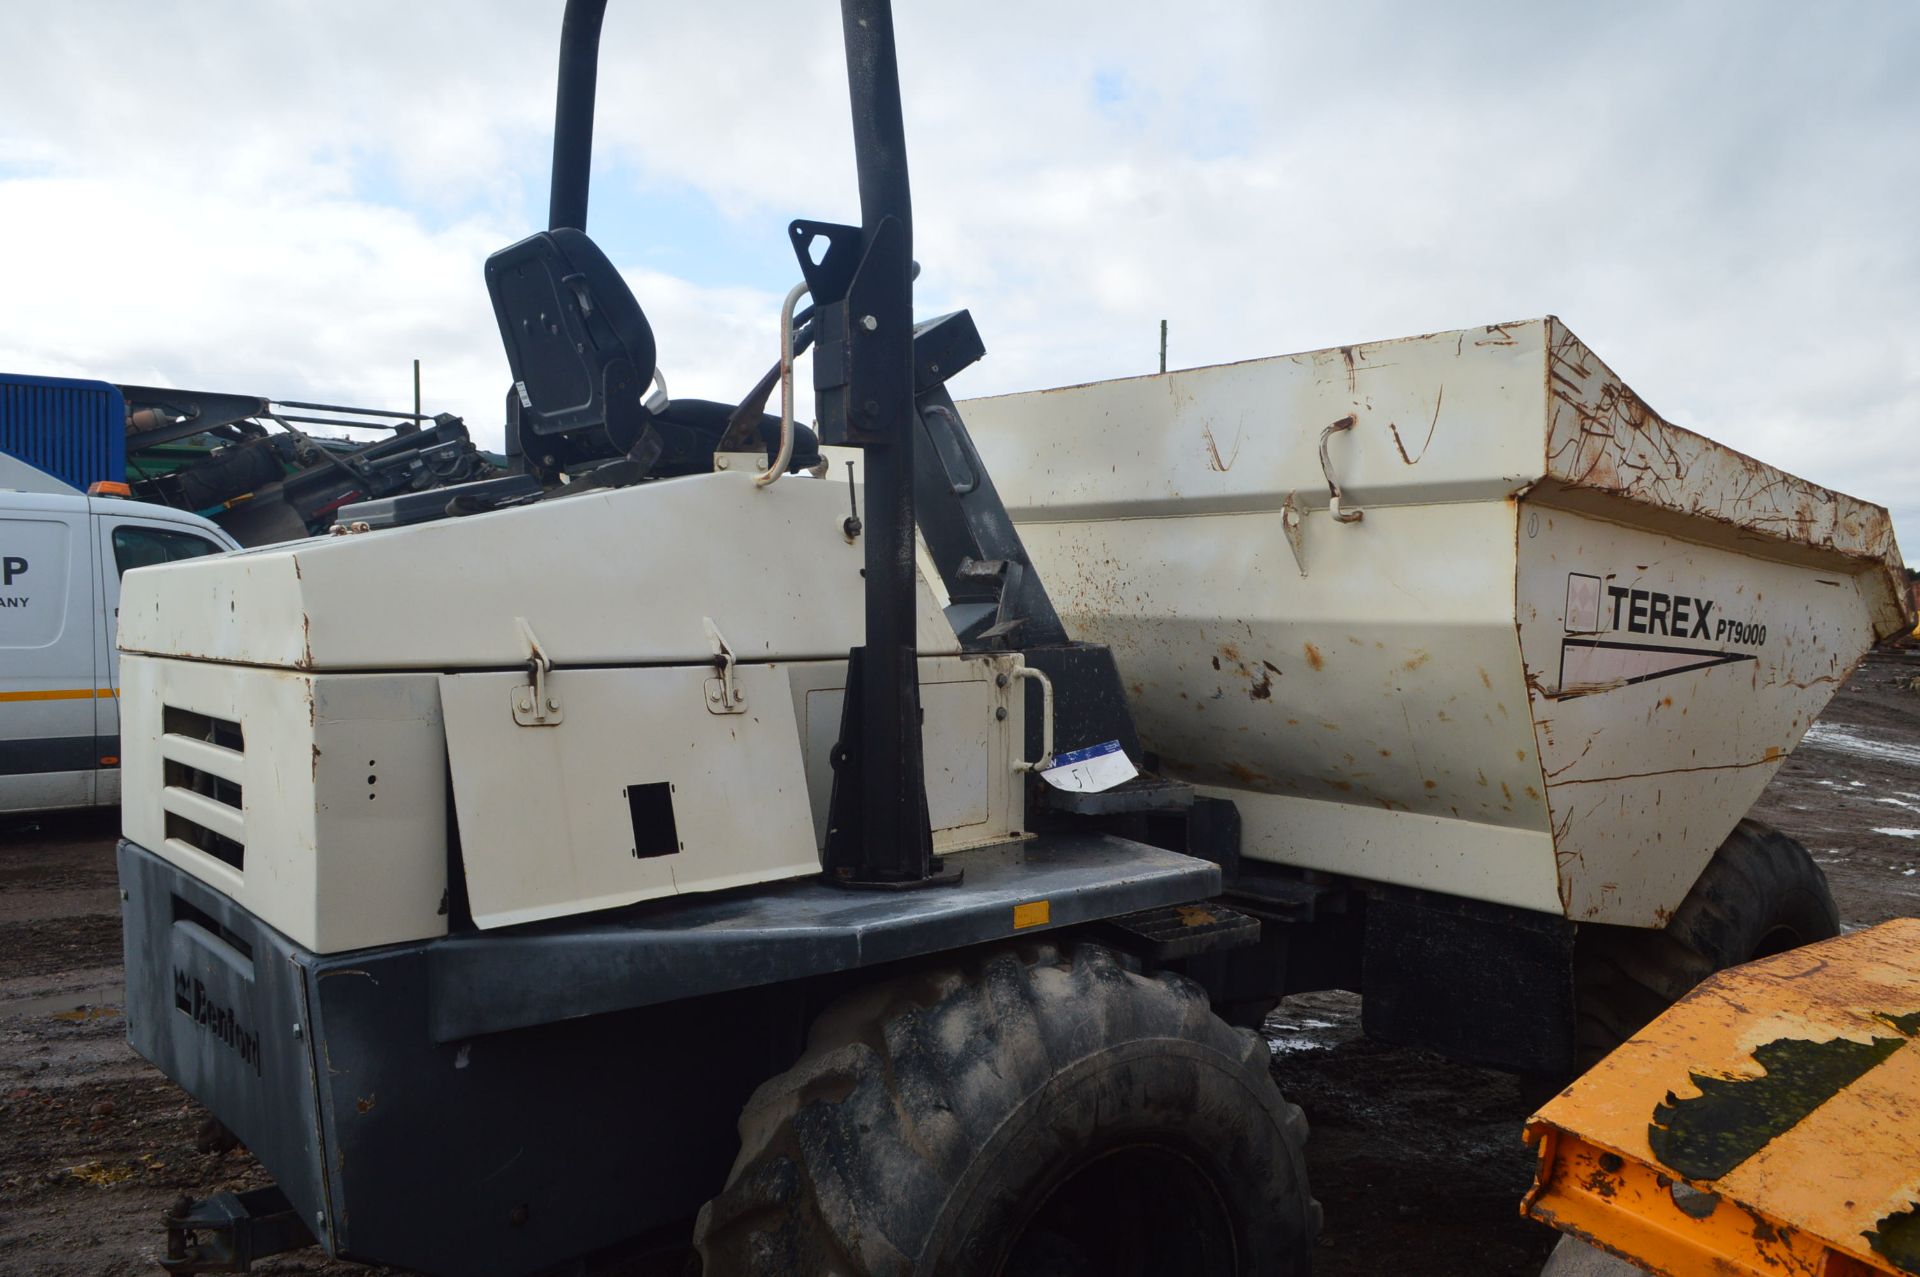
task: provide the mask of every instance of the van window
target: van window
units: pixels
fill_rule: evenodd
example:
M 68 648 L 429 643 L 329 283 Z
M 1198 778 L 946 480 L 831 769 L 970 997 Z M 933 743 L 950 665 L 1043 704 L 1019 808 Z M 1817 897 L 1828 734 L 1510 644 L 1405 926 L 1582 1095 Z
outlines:
M 112 539 L 115 560 L 120 575 L 131 569 L 221 552 L 225 548 L 203 537 L 189 533 L 134 525 L 120 525 L 113 530 Z

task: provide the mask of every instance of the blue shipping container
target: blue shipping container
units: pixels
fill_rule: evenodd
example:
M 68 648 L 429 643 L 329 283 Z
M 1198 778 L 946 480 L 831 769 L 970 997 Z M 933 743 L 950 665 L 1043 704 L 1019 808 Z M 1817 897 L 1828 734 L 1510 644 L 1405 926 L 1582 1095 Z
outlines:
M 126 411 L 123 396 L 115 385 L 99 381 L 0 374 L 0 450 L 84 491 L 95 481 L 125 481 Z

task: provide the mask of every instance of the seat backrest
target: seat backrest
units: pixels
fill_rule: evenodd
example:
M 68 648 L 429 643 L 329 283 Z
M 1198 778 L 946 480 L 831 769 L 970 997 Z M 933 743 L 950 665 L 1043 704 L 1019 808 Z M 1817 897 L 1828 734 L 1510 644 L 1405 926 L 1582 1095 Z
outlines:
M 582 230 L 563 227 L 530 236 L 490 256 L 485 267 L 486 280 L 519 397 L 521 428 L 542 435 L 562 434 L 605 424 L 621 435 L 645 422 L 641 402 L 655 373 L 656 347 L 651 327 L 632 292 L 608 258 Z

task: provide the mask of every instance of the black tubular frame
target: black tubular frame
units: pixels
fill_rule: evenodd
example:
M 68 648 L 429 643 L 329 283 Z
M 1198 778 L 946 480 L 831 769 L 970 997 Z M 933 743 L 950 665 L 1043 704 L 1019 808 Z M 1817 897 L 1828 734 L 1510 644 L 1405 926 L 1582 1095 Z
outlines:
M 890 0 L 842 0 L 843 32 L 861 210 L 862 267 L 888 272 L 862 281 L 862 317 L 847 319 L 873 328 L 864 353 L 892 374 L 871 375 L 873 364 L 856 364 L 846 401 L 865 414 L 865 646 L 850 675 L 861 721 L 842 723 L 842 779 L 858 779 L 850 804 L 829 813 L 832 827 L 858 807 L 858 835 L 842 843 L 829 833 L 828 870 L 848 885 L 907 886 L 942 880 L 933 860 L 924 784 L 917 657 L 912 367 L 912 213 L 902 107 Z M 887 254 L 871 252 L 888 222 L 903 243 Z M 840 299 L 814 297 L 822 308 Z
M 562 25 L 557 86 L 550 196 L 549 229 L 586 228 L 599 46 L 607 0 L 567 0 Z

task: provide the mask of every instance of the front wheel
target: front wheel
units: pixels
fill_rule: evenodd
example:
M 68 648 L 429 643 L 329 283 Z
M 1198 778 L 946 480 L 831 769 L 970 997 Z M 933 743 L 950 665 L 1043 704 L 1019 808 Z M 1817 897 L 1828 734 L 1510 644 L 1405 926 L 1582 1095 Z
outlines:
M 1666 926 L 1658 931 L 1588 924 L 1580 927 L 1575 948 L 1577 1051 L 1583 1071 L 1634 1034 L 1708 976 L 1720 970 L 1839 935 L 1839 916 L 1823 873 L 1803 845 L 1762 822 L 1744 818 L 1716 852 Z
M 1048 1277 L 1306 1274 L 1319 1220 L 1304 1168 L 1305 1120 L 1271 1081 L 1266 1044 L 1212 1015 L 1202 989 L 1177 975 L 1144 976 L 1098 945 L 999 949 L 973 965 L 924 970 L 850 995 L 822 1014 L 797 1065 L 758 1089 L 740 1118 L 742 1148 L 725 1189 L 700 1213 L 695 1236 L 708 1273 Z

